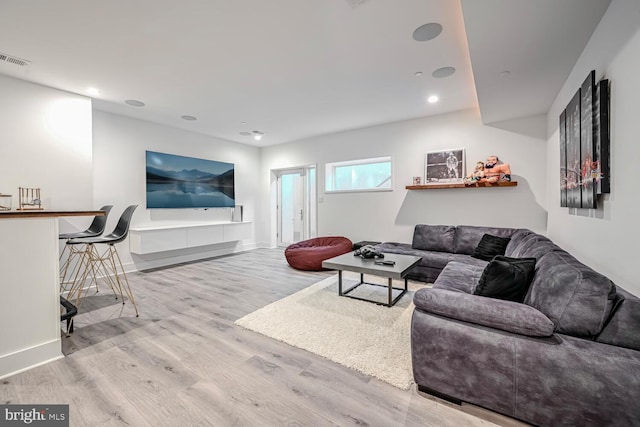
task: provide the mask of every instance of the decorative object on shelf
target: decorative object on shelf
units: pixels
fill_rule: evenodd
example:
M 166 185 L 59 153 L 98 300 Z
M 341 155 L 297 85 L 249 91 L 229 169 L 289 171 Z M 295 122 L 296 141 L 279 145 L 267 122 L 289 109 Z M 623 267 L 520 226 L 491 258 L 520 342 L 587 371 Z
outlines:
M 465 149 L 450 149 L 434 152 L 427 152 L 425 162 L 425 185 L 448 183 L 463 183 L 463 179 L 465 167 Z
M 464 182 L 464 183 L 469 185 L 478 182 L 483 178 L 484 178 L 484 172 L 485 166 L 483 162 L 477 162 L 475 166 L 473 171 L 465 177 Z
M 466 188 L 493 187 L 514 187 L 518 185 L 517 181 L 499 181 L 494 183 L 484 182 L 477 182 L 472 184 L 458 183 L 445 183 L 424 185 L 408 186 L 404 187 L 408 190 L 422 190 L 443 189 Z
M 482 182 L 495 183 L 501 181 L 511 182 L 511 172 L 510 165 L 501 161 L 497 156 L 493 155 L 488 157 L 484 165 L 483 176 L 479 181 Z
M 29 188 L 19 187 L 19 205 L 18 210 L 42 210 L 42 208 L 40 188 Z
M 3 194 L 0 193 L 0 211 L 10 211 L 12 208 L 12 196 Z
M 413 179 L 413 185 L 421 185 L 421 177 L 419 176 L 414 176 Z
M 232 217 L 231 221 L 234 222 L 243 222 L 243 206 L 241 205 L 236 205 L 233 209 L 232 213 Z
M 597 195 L 610 192 L 609 125 L 609 91 L 608 80 L 602 80 L 596 84 L 595 75 L 595 70 L 592 70 L 560 116 L 559 121 L 560 169 L 560 203 L 561 207 L 592 209 L 597 208 Z

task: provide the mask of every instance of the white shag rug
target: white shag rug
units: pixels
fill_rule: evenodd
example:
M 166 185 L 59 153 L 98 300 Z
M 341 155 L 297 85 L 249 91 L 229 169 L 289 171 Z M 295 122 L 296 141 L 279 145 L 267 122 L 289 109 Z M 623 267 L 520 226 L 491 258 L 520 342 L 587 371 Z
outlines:
M 325 279 L 307 288 L 264 307 L 237 320 L 235 324 L 326 358 L 345 366 L 377 378 L 401 389 L 408 390 L 413 382 L 410 346 L 410 321 L 414 306 L 412 301 L 414 292 L 426 285 L 409 281 L 409 291 L 391 308 L 371 303 L 338 296 L 338 280 L 336 275 Z M 349 295 L 364 296 L 383 302 L 387 301 L 387 287 L 361 285 Z M 343 290 L 360 281 L 357 273 L 343 272 Z M 382 284 L 386 284 L 387 279 L 368 275 L 364 281 Z M 403 281 L 394 281 L 394 287 L 404 288 Z M 394 296 L 400 291 L 394 291 Z

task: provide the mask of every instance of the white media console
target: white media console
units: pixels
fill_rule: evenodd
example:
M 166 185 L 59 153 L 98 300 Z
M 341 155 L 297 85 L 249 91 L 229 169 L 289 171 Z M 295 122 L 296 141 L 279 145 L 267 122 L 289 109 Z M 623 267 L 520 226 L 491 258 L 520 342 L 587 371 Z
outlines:
M 252 238 L 252 222 L 228 222 L 202 222 L 172 223 L 131 227 L 129 237 L 130 252 L 136 254 L 145 254 L 204 246 Z

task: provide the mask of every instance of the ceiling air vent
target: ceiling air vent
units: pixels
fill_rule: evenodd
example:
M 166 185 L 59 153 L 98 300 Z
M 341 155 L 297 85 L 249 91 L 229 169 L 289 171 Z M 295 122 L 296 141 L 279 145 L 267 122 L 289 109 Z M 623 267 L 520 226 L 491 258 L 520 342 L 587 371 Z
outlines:
M 346 0 L 346 1 L 352 8 L 356 8 L 364 4 L 367 0 Z
M 31 65 L 31 61 L 23 59 L 13 56 L 0 52 L 0 63 L 3 62 L 9 63 L 17 65 L 21 67 L 27 67 Z

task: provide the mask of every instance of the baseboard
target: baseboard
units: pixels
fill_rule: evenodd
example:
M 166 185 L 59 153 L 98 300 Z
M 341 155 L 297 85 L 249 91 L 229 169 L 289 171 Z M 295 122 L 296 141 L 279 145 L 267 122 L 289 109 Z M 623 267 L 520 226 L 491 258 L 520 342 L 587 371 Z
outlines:
M 15 352 L 0 356 L 0 379 L 8 377 L 33 368 L 64 357 L 61 350 L 61 341 L 58 337 L 57 339 Z
M 257 242 L 256 244 L 256 248 L 265 249 L 273 249 L 278 247 L 270 242 Z
M 223 244 L 216 245 L 215 249 L 210 249 L 205 251 L 189 253 L 166 253 L 167 257 L 156 258 L 152 258 L 140 256 L 135 256 L 133 262 L 124 264 L 124 268 L 127 273 L 131 272 L 148 270 L 155 268 L 164 267 L 181 263 L 195 261 L 243 252 L 258 248 L 258 246 L 255 242 L 245 243 L 236 243 L 232 245 Z M 154 254 L 156 257 L 161 254 Z

